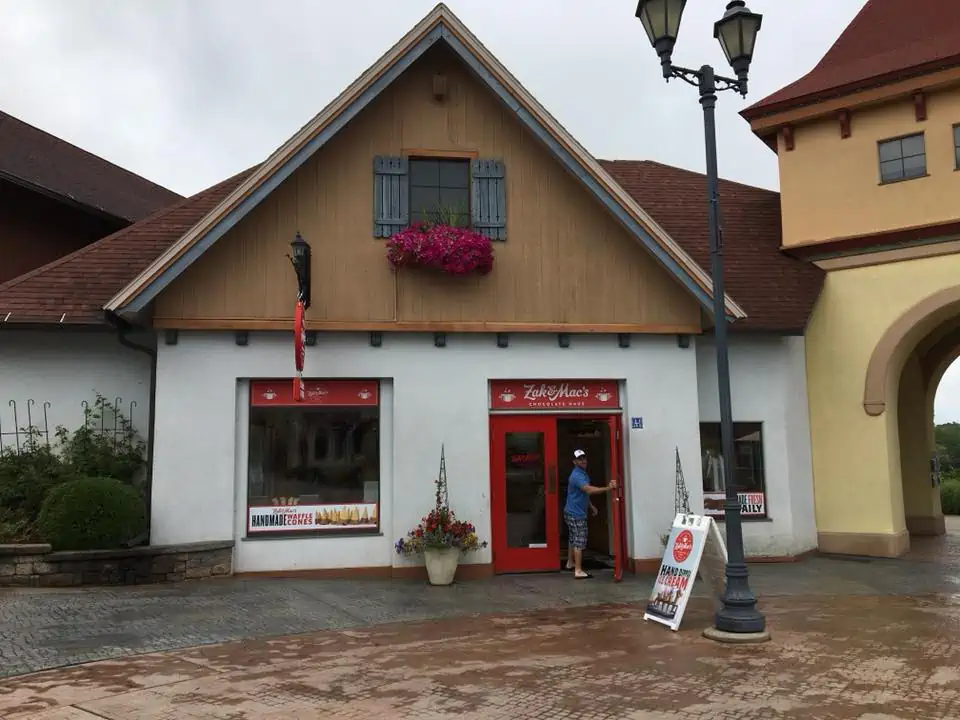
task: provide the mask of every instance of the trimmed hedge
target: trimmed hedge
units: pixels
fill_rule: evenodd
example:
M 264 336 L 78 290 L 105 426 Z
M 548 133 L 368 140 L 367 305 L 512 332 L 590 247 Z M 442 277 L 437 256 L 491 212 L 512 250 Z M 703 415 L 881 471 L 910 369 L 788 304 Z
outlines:
M 54 550 L 83 550 L 112 549 L 124 546 L 147 529 L 146 505 L 137 491 L 119 480 L 111 478 L 80 478 L 59 485 L 50 490 L 43 504 L 37 523 L 42 537 L 53 546 Z
M 960 480 L 952 479 L 948 479 L 942 483 L 940 489 L 942 510 L 945 515 L 960 515 Z

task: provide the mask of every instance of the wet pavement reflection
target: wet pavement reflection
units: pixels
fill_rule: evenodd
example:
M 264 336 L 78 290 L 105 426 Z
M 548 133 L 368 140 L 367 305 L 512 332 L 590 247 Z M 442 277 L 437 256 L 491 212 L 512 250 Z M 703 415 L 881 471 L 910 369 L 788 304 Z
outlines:
M 712 620 L 712 604 L 700 582 L 679 633 L 642 621 L 643 605 L 652 581 L 646 576 L 615 584 L 602 576 L 586 584 L 562 575 L 504 577 L 434 589 L 419 582 L 234 580 L 151 587 L 8 591 L 0 594 L 0 677 L 0 718 L 52 720 L 214 718 L 241 720 L 308 718 L 583 720 L 673 718 L 925 720 L 960 716 L 960 521 L 951 517 L 949 536 L 914 540 L 910 555 L 898 560 L 817 557 L 794 565 L 751 565 L 751 578 L 774 637 L 769 644 L 739 647 L 714 644 L 699 635 Z
M 858 718 L 876 720 L 960 717 L 960 597 L 853 596 L 833 599 L 794 596 L 770 599 L 764 605 L 775 640 L 762 646 L 722 646 L 701 638 L 699 632 L 711 619 L 709 601 L 696 600 L 678 634 L 643 621 L 639 605 L 594 606 L 388 625 L 237 643 L 95 663 L 7 680 L 0 687 L 0 716 L 13 719 L 40 718 L 47 720 L 209 718 L 350 718 L 471 719 L 756 718 Z

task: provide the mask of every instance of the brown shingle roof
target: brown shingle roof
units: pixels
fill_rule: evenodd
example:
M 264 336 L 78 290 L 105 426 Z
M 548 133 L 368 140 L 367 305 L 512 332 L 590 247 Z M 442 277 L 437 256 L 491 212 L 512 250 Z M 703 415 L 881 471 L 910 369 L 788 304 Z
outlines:
M 878 85 L 941 68 L 960 64 L 960 3 L 956 0 L 869 0 L 813 70 L 803 77 L 742 111 L 742 115 L 748 119 L 853 91 L 868 85 Z
M 6 321 L 12 323 L 56 323 L 71 324 L 103 323 L 103 305 L 116 293 L 147 267 L 156 258 L 219 203 L 256 168 L 251 168 L 208 189 L 157 212 L 142 220 L 73 253 L 0 285 L 0 328 Z
M 8 312 L 10 323 L 57 323 L 65 313 L 63 324 L 86 324 L 103 322 L 102 306 L 239 185 L 255 168 L 250 169 L 72 254 L 0 286 L 0 328 Z M 780 210 L 778 193 L 722 180 L 720 188 L 724 227 L 727 291 L 751 316 L 736 323 L 735 329 L 802 331 L 822 285 L 823 272 L 817 268 L 780 253 Z M 600 161 L 604 167 L 699 265 L 709 269 L 705 190 L 704 175 L 648 161 Z
M 0 112 L 0 176 L 101 211 L 115 217 L 135 222 L 183 197 L 173 192 L 5 113 Z
M 737 330 L 803 331 L 822 287 L 824 272 L 817 267 L 792 258 L 780 251 L 781 237 L 780 197 L 778 193 L 721 179 L 719 186 L 723 231 L 725 270 L 725 291 L 743 307 L 749 316 L 732 325 Z M 710 269 L 705 175 L 649 161 L 601 161 L 603 166 L 701 267 Z

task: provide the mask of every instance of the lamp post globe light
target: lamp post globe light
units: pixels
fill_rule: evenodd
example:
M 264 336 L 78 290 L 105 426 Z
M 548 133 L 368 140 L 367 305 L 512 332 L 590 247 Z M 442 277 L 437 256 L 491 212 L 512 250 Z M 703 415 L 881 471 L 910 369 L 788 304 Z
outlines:
M 748 10 L 743 0 L 728 1 L 724 16 L 714 24 L 714 36 L 719 42 L 736 78 L 720 77 L 709 64 L 696 71 L 674 65 L 672 59 L 686 0 L 640 0 L 636 12 L 651 44 L 659 56 L 665 80 L 677 77 L 698 88 L 704 118 L 708 203 L 708 220 L 712 283 L 724 477 L 726 478 L 725 521 L 728 556 L 725 572 L 726 580 L 721 609 L 716 612 L 715 625 L 704 634 L 714 639 L 732 641 L 755 641 L 769 639 L 765 619 L 756 606 L 756 598 L 750 587 L 744 554 L 741 510 L 732 466 L 734 455 L 727 324 L 724 298 L 723 248 L 719 219 L 718 179 L 715 110 L 718 91 L 734 90 L 746 97 L 748 73 L 762 16 Z

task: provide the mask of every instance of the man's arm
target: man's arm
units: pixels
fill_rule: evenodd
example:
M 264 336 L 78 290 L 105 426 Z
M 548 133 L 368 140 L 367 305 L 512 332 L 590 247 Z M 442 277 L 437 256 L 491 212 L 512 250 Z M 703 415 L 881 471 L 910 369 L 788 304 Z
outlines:
M 589 495 L 604 493 L 610 491 L 616 487 L 616 481 L 611 481 L 608 485 L 599 487 L 588 484 L 584 484 L 581 489 Z

